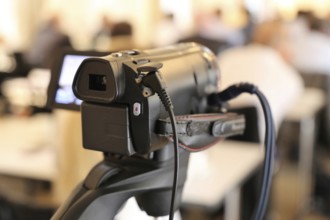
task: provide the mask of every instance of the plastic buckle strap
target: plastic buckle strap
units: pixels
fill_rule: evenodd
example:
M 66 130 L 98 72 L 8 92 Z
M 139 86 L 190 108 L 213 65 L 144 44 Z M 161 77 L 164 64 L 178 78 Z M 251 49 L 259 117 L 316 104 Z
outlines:
M 245 120 L 244 116 L 234 113 L 213 113 L 211 114 L 200 114 L 188 115 L 176 116 L 177 124 L 177 131 L 179 135 L 192 136 L 206 134 L 216 137 L 226 137 L 241 134 L 244 132 L 245 126 Z M 158 120 L 156 128 L 156 133 L 160 135 L 168 136 L 172 136 L 172 128 L 168 118 Z

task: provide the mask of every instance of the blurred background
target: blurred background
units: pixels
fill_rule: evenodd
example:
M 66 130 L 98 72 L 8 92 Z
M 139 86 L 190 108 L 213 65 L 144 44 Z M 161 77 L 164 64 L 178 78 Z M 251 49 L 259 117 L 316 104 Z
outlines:
M 82 150 L 80 112 L 49 108 L 46 104 L 48 87 L 58 53 L 62 49 L 109 52 L 130 49 L 148 49 L 170 45 L 180 42 L 196 42 L 206 46 L 216 54 L 221 71 L 219 85 L 220 90 L 233 83 L 247 81 L 254 83 L 266 94 L 272 109 L 277 132 L 277 151 L 273 185 L 265 219 L 284 220 L 298 219 L 317 220 L 330 219 L 330 0 L 184 0 L 178 1 L 170 0 L 0 0 L 0 219 L 48 219 L 69 194 L 76 184 L 84 178 L 92 166 L 103 158 L 100 153 Z M 245 113 L 247 120 L 247 130 L 243 136 L 232 141 L 239 152 L 257 156 L 250 159 L 257 166 L 240 174 L 238 180 L 230 183 L 212 207 L 202 201 L 194 203 L 186 195 L 179 212 L 182 219 L 250 219 L 258 191 L 258 179 L 262 159 L 260 147 L 250 147 L 263 141 L 264 126 L 260 107 L 254 99 L 244 95 L 228 104 L 230 110 Z M 210 169 L 209 155 L 192 160 L 191 179 L 198 181 Z M 231 160 L 220 169 L 230 173 L 233 166 L 246 166 L 237 162 L 236 156 L 224 151 L 217 156 L 220 161 L 230 155 Z M 213 177 L 221 182 L 229 178 L 224 173 Z M 228 200 L 235 198 L 234 206 Z M 128 216 L 117 219 L 130 219 Z

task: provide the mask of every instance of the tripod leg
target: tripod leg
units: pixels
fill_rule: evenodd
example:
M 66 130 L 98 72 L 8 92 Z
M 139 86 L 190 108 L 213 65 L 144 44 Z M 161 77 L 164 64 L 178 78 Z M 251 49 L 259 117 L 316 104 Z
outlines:
M 118 212 L 126 201 L 131 197 L 131 193 L 123 192 L 121 193 L 108 194 L 99 198 L 90 204 L 79 219 L 80 220 L 88 220 L 92 219 L 99 220 L 105 220 L 114 219 Z
M 87 176 L 83 183 L 79 185 L 65 204 L 61 206 L 52 218 L 52 220 L 87 220 L 91 219 L 96 220 L 108 220 L 114 218 L 124 203 L 131 197 L 135 196 L 141 209 L 146 211 L 147 214 L 153 216 L 162 216 L 168 214 L 170 202 L 172 186 L 173 168 L 173 161 L 169 160 L 164 162 L 153 161 L 139 158 L 124 158 L 123 160 L 103 161 L 96 165 Z M 181 174 L 178 183 L 178 188 L 176 204 L 180 201 L 183 185 L 186 178 L 187 166 L 189 158 L 189 154 L 184 154 L 180 159 L 180 170 Z
M 75 190 L 71 196 L 64 205 L 59 208 L 51 219 L 52 220 L 77 220 L 75 219 L 84 220 L 88 220 L 92 219 L 97 220 L 106 220 L 113 219 L 122 206 L 133 194 L 133 192 L 127 191 L 123 191 L 104 194 L 104 192 L 100 192 L 97 190 L 89 190 L 84 187 L 80 184 Z
M 146 214 L 145 212 L 141 211 L 141 210 L 136 201 L 134 198 L 130 198 L 125 205 L 124 205 L 122 210 L 116 215 L 115 220 L 127 220 L 131 219 L 138 220 L 168 220 L 169 218 L 169 216 L 168 215 L 160 217 L 153 217 Z M 174 220 L 182 220 L 181 215 L 179 211 L 177 211 L 174 216 Z

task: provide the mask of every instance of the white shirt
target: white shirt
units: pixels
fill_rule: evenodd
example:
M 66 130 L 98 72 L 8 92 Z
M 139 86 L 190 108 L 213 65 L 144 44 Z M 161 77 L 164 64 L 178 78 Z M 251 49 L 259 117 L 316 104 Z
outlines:
M 303 73 L 309 73 L 330 74 L 330 38 L 326 35 L 318 32 L 312 31 L 306 32 L 299 36 L 289 39 L 286 43 L 285 47 L 288 53 L 289 57 L 289 62 L 299 71 Z
M 290 66 L 286 63 L 278 53 L 274 50 L 265 46 L 257 45 L 250 45 L 243 47 L 230 49 L 222 53 L 219 58 L 219 63 L 221 71 L 221 75 L 220 88 L 223 89 L 233 84 L 243 82 L 249 82 L 255 84 L 264 94 L 268 100 L 271 107 L 276 128 L 278 128 L 286 113 L 301 94 L 303 90 L 303 82 L 300 75 Z M 257 106 L 259 118 L 260 118 L 259 123 L 261 137 L 263 137 L 264 127 L 263 115 L 260 104 L 256 98 L 251 98 L 250 94 L 244 94 L 229 102 L 230 105 L 238 107 L 247 106 Z

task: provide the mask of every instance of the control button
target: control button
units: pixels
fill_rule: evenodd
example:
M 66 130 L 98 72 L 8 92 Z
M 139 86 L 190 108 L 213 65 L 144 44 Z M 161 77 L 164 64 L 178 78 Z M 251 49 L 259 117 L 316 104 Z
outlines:
M 138 51 L 132 50 L 124 50 L 126 51 L 121 51 L 124 53 L 128 55 L 138 55 L 139 54 Z
M 121 57 L 123 54 L 120 52 L 115 52 L 117 53 L 112 53 L 112 56 L 115 57 Z
M 139 116 L 141 113 L 141 104 L 139 102 L 135 102 L 133 105 L 133 115 L 135 116 Z
M 137 65 L 140 65 L 145 64 L 151 61 L 147 60 L 149 59 L 143 58 L 142 59 L 134 60 L 133 63 Z
M 163 65 L 164 64 L 155 62 L 151 62 L 149 63 L 144 65 L 140 65 L 137 69 L 137 70 L 139 73 L 146 72 L 150 72 L 157 71 L 163 67 Z

